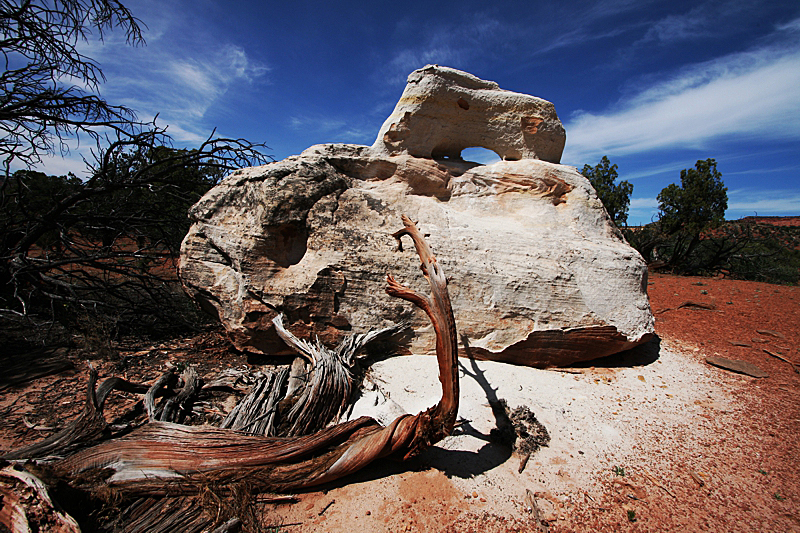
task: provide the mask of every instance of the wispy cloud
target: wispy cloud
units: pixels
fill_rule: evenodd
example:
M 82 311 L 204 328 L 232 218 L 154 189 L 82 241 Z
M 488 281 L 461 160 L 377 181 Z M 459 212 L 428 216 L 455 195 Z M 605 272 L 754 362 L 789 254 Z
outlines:
M 630 209 L 653 209 L 657 208 L 659 204 L 657 198 L 632 198 L 630 204 Z
M 725 137 L 745 138 L 758 135 L 762 138 L 783 139 L 800 139 L 800 54 L 800 43 L 794 34 L 790 41 L 781 46 L 772 46 L 731 55 L 684 69 L 669 79 L 646 88 L 606 113 L 581 113 L 567 123 L 568 141 L 564 160 L 572 162 L 590 160 L 601 154 L 622 155 L 676 147 L 701 147 L 713 140 Z
M 177 144 L 197 145 L 206 140 L 216 125 L 207 118 L 209 110 L 222 103 L 231 89 L 249 88 L 266 81 L 270 67 L 253 59 L 243 48 L 194 27 L 191 32 L 181 27 L 187 17 L 176 15 L 175 8 L 160 2 L 145 3 L 135 13 L 144 18 L 147 25 L 145 32 L 146 45 L 134 47 L 127 43 L 122 32 L 110 32 L 102 42 L 95 39 L 79 43 L 79 50 L 99 64 L 107 80 L 99 86 L 99 94 L 113 105 L 124 105 L 136 111 L 140 120 L 147 122 L 158 116 L 156 123 L 165 128 Z M 91 150 L 96 144 L 87 138 L 78 144 L 68 141 L 69 153 L 64 155 L 44 156 L 37 167 L 50 174 L 60 175 L 72 172 L 80 176 L 86 171 L 82 157 L 92 160 Z
M 734 218 L 755 214 L 766 215 L 800 215 L 800 190 L 795 189 L 771 190 L 742 189 L 735 191 L 729 191 L 727 218 Z
M 147 0 L 141 0 L 132 8 L 147 26 L 144 33 L 146 46 L 130 47 L 121 32 L 111 32 L 103 43 L 93 39 L 81 45 L 82 51 L 99 62 L 108 80 L 100 87 L 101 94 L 111 103 L 121 103 L 135 110 L 144 121 L 158 114 L 160 124 L 170 126 L 169 130 L 177 141 L 190 143 L 205 138 L 215 125 L 205 119 L 209 110 L 221 102 L 232 88 L 242 89 L 267 81 L 269 66 L 253 58 L 244 48 L 211 31 L 208 25 L 181 12 L 186 6 Z
M 488 11 L 453 17 L 452 22 L 443 24 L 441 20 L 420 24 L 420 20 L 404 19 L 397 23 L 396 31 L 403 46 L 395 50 L 378 70 L 381 79 L 392 85 L 403 83 L 410 72 L 431 63 L 468 70 L 480 76 L 479 68 L 485 65 L 494 69 L 496 65 L 506 63 L 509 56 L 513 56 L 516 68 L 520 68 L 556 50 L 614 37 L 629 31 L 631 27 L 614 20 L 615 24 L 606 24 L 607 20 L 616 19 L 625 12 L 646 8 L 647 1 L 616 0 L 586 1 L 579 5 L 554 3 L 543 8 L 524 8 L 512 18 L 506 13 Z M 548 13 L 547 18 L 540 15 L 544 11 Z
M 184 49 L 182 54 L 169 50 L 168 44 L 158 40 L 152 47 L 145 50 L 127 50 L 107 60 L 108 83 L 102 88 L 109 101 L 121 101 L 138 112 L 142 118 L 159 114 L 160 122 L 170 125 L 173 133 L 178 141 L 191 142 L 208 134 L 213 125 L 205 120 L 207 112 L 224 97 L 233 86 L 248 85 L 264 77 L 269 70 L 266 66 L 253 63 L 242 48 L 229 44 L 220 45 L 218 49 L 209 53 Z
M 800 190 L 796 189 L 766 190 L 751 188 L 743 188 L 728 191 L 728 206 L 726 213 L 726 219 L 735 219 L 756 214 L 763 215 L 800 215 Z M 642 197 L 640 198 L 632 198 L 629 207 L 629 224 L 647 223 L 655 219 L 658 214 L 658 200 L 654 197 Z
M 639 43 L 632 45 L 654 42 L 665 44 L 698 39 L 704 39 L 740 29 L 738 25 L 728 23 L 737 19 L 746 11 L 753 10 L 751 2 L 741 2 L 731 1 L 721 2 L 712 0 L 697 3 L 684 13 L 668 15 L 652 24 Z
M 440 20 L 436 25 L 432 22 L 423 25 L 411 24 L 408 19 L 398 22 L 396 29 L 399 42 L 403 43 L 402 48 L 395 49 L 392 54 L 377 70 L 376 74 L 384 83 L 394 86 L 405 83 L 407 77 L 411 72 L 428 64 L 436 64 L 464 69 L 474 60 L 492 55 L 492 51 L 503 50 L 508 40 L 513 39 L 518 32 L 513 24 L 504 23 L 494 17 L 481 13 L 458 18 L 450 24 L 442 25 Z
M 86 165 L 82 158 L 80 150 L 73 150 L 63 155 L 43 155 L 41 158 L 41 164 L 37 165 L 37 169 L 50 175 L 63 176 L 71 173 L 81 178 L 88 178 Z
M 366 144 L 371 144 L 378 129 L 368 124 L 363 120 L 350 118 L 346 119 L 316 115 L 303 115 L 289 117 L 289 127 L 294 130 L 309 132 L 314 132 L 315 136 L 320 136 L 326 138 L 326 142 L 336 142 Z

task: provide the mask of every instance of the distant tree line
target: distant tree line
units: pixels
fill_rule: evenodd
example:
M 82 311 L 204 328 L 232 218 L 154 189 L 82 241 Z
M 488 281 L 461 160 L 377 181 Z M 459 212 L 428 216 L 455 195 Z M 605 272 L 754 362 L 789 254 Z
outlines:
M 585 165 L 581 173 L 591 182 L 614 224 L 621 228 L 628 242 L 639 251 L 651 268 L 687 275 L 707 275 L 722 273 L 732 278 L 780 283 L 797 283 L 800 276 L 800 229 L 732 221 L 726 222 L 724 216 L 727 205 L 727 191 L 714 159 L 698 160 L 693 168 L 680 170 L 680 185 L 670 184 L 658 194 L 659 211 L 655 220 L 640 228 L 627 228 L 627 215 L 633 187 L 627 180 L 615 184 L 618 177 L 617 168 L 605 155 L 596 167 Z

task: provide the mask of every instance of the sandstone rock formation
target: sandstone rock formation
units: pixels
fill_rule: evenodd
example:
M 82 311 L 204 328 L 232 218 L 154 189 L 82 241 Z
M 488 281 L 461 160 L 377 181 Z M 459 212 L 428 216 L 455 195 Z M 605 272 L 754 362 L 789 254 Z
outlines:
M 372 148 L 378 153 L 389 154 L 406 153 L 421 158 L 460 157 L 462 149 L 477 146 L 492 150 L 504 160 L 516 160 L 530 158 L 559 163 L 565 143 L 565 133 L 552 103 L 536 97 L 500 89 L 495 82 L 482 80 L 470 74 L 450 68 L 429 65 L 409 75 L 407 86 L 393 112 L 384 123 Z
M 397 251 L 391 232 L 404 213 L 419 223 L 449 276 L 449 289 L 463 346 L 474 356 L 534 366 L 563 365 L 619 352 L 651 338 L 654 323 L 646 293 L 646 267 L 638 253 L 629 246 L 614 227 L 588 181 L 572 167 L 557 165 L 563 145 L 563 130 L 551 103 L 498 89 L 496 85 L 452 69 L 429 66 L 410 74 L 408 87 L 396 111 L 409 129 L 403 136 L 385 135 L 401 129 L 390 116 L 374 146 L 318 145 L 280 162 L 236 171 L 208 193 L 191 209 L 194 223 L 182 246 L 181 275 L 186 289 L 199 304 L 219 317 L 237 348 L 254 353 L 290 353 L 273 329 L 271 318 L 284 311 L 288 328 L 301 338 L 314 334 L 333 344 L 345 335 L 409 318 L 416 331 L 406 348 L 413 353 L 434 353 L 434 336 L 422 311 L 389 299 L 383 290 L 385 274 L 392 271 L 401 283 L 417 284 L 419 263 L 412 250 Z M 460 160 L 460 149 L 483 145 L 508 159 L 484 166 Z M 453 96 L 464 98 L 479 120 L 437 109 L 451 102 Z M 522 117 L 542 118 L 536 133 L 520 128 Z

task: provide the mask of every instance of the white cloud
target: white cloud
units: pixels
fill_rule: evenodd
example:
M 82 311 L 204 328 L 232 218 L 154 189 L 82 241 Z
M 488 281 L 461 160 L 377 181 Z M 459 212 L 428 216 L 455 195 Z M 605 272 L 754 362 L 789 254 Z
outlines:
M 735 219 L 756 214 L 768 216 L 785 216 L 800 215 L 800 190 L 794 189 L 772 190 L 743 189 L 728 190 L 728 206 L 726 213 L 726 219 Z M 646 198 L 631 198 L 628 221 L 632 225 L 644 224 L 656 219 L 658 212 L 658 200 L 654 197 Z
M 212 126 L 203 119 L 209 109 L 220 101 L 229 90 L 238 84 L 248 85 L 263 77 L 269 69 L 265 65 L 254 64 L 242 48 L 228 44 L 211 53 L 186 49 L 165 50 L 163 46 L 134 57 L 129 50 L 126 55 L 127 65 L 111 64 L 109 79 L 106 90 L 111 100 L 116 96 L 128 99 L 128 104 L 145 116 L 159 113 L 162 121 L 171 124 L 184 131 L 207 132 Z M 122 76 L 113 76 L 114 72 L 121 72 Z
M 411 48 L 398 51 L 385 67 L 380 70 L 386 72 L 385 81 L 389 84 L 394 85 L 405 84 L 408 75 L 415 70 L 423 67 L 428 64 L 436 64 L 446 66 L 451 66 L 459 64 L 463 53 L 457 52 L 455 46 L 439 42 L 441 43 L 430 43 L 426 46 L 415 49 Z
M 86 165 L 82 158 L 79 150 L 73 150 L 63 156 L 59 155 L 45 155 L 41 156 L 41 163 L 34 166 L 34 169 L 49 175 L 62 176 L 71 173 L 75 174 L 78 178 L 88 178 Z
M 703 17 L 698 16 L 701 8 L 696 8 L 684 15 L 674 16 L 669 16 L 661 20 L 651 27 L 645 36 L 645 40 L 672 41 L 689 39 L 696 36 L 701 32 L 705 32 L 708 20 Z
M 644 89 L 617 107 L 604 113 L 581 113 L 566 124 L 568 135 L 564 161 L 590 161 L 603 154 L 622 155 L 676 147 L 702 147 L 711 141 L 724 137 L 747 138 L 753 136 L 775 139 L 800 139 L 800 46 L 795 40 L 787 46 L 765 48 L 727 56 L 686 69 L 671 78 Z
M 218 105 L 224 105 L 226 94 L 233 89 L 246 91 L 255 84 L 265 82 L 270 68 L 266 65 L 253 59 L 242 47 L 224 41 L 200 28 L 193 27 L 191 31 L 182 26 L 189 23 L 184 16 L 178 16 L 175 8 L 163 3 L 145 1 L 132 9 L 149 22 L 144 34 L 148 43 L 144 46 L 131 47 L 125 40 L 122 32 L 110 32 L 104 42 L 90 40 L 79 45 L 82 52 L 97 61 L 108 79 L 99 87 L 100 95 L 113 105 L 124 105 L 136 111 L 140 120 L 147 122 L 157 115 L 159 127 L 168 127 L 168 132 L 177 143 L 197 144 L 205 140 L 216 125 L 207 120 L 208 111 Z M 60 166 L 52 159 L 48 159 L 48 168 L 56 168 Z M 78 152 L 87 151 L 85 145 Z M 77 164 L 73 159 L 70 168 Z
M 655 41 L 663 44 L 667 44 L 694 39 L 707 39 L 712 36 L 726 33 L 737 28 L 735 22 L 741 17 L 743 12 L 754 9 L 750 2 L 734 1 L 718 2 L 713 0 L 698 3 L 685 13 L 679 14 L 670 14 L 659 20 L 650 27 L 641 41 L 637 44 Z
M 800 190 L 759 190 L 742 189 L 734 191 L 729 191 L 729 195 L 727 215 L 731 218 L 756 214 L 763 215 L 800 215 Z
M 474 13 L 455 19 L 449 24 L 440 22 L 411 23 L 410 19 L 401 20 L 396 26 L 396 32 L 402 37 L 398 40 L 406 45 L 402 48 L 394 50 L 391 55 L 376 71 L 376 79 L 393 86 L 404 85 L 408 76 L 411 72 L 428 64 L 434 64 L 467 70 L 470 62 L 480 58 L 485 58 L 507 47 L 509 42 L 522 36 L 520 28 L 482 13 Z
M 630 209 L 653 209 L 657 208 L 659 204 L 657 198 L 632 198 L 630 204 Z

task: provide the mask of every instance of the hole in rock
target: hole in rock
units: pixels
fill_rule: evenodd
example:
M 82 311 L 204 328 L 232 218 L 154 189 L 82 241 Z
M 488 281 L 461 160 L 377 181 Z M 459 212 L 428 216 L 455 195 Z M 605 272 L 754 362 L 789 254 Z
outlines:
M 306 253 L 307 247 L 308 231 L 303 227 L 299 227 L 293 224 L 283 224 L 269 227 L 264 238 L 255 251 L 255 255 L 261 254 L 264 257 L 272 261 L 281 267 L 287 268 L 300 262 Z
M 488 149 L 481 147 L 469 147 L 461 151 L 461 157 L 463 160 L 477 163 L 484 165 L 493 163 L 501 160 L 501 158 L 494 152 Z

